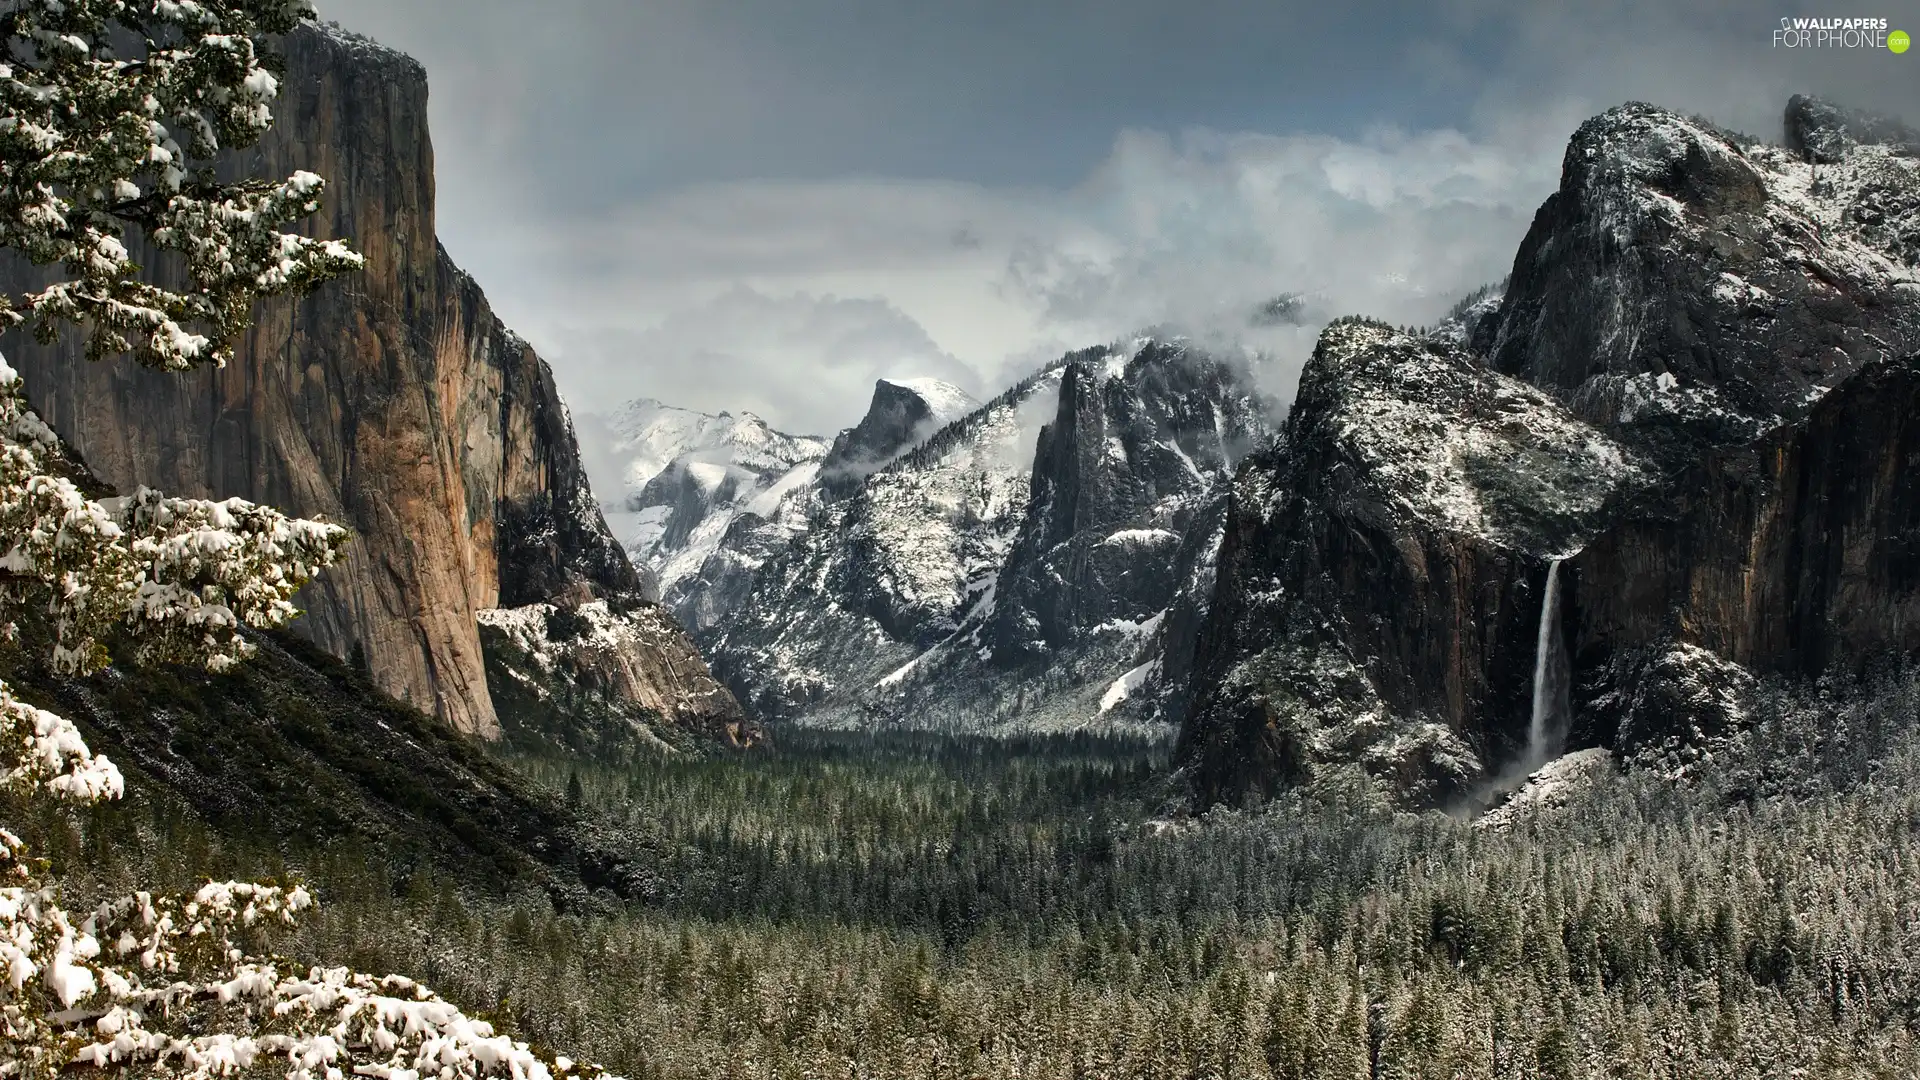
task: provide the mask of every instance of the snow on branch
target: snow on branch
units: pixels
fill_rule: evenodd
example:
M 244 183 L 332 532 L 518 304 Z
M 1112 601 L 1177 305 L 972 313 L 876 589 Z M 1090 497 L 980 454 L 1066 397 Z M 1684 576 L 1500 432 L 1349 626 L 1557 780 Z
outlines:
M 7 303 L 0 316 L 50 341 L 68 324 L 84 329 L 89 359 L 127 352 L 149 366 L 172 370 L 229 359 L 229 339 L 242 328 L 257 297 L 304 290 L 363 263 L 344 243 L 281 231 L 318 210 L 325 182 L 306 171 L 278 181 L 219 182 L 212 166 L 219 151 L 251 144 L 270 128 L 281 62 L 261 45 L 314 16 L 306 0 L 21 0 L 0 13 L 0 37 L 8 45 L 0 70 L 0 241 L 38 264 L 62 266 L 67 278 Z M 144 279 L 127 246 L 130 230 L 182 262 L 190 285 L 176 292 Z
M 58 470 L 58 440 L 21 397 L 18 376 L 0 360 L 0 567 L 0 616 L 6 637 L 17 636 L 16 617 L 45 618 L 54 636 L 52 663 L 57 671 L 84 674 L 106 662 L 105 636 L 117 630 L 129 633 L 137 659 L 203 663 L 217 672 L 245 657 L 251 647 L 239 633 L 241 626 L 276 627 L 294 616 L 293 595 L 315 572 L 334 561 L 349 536 L 341 526 L 297 518 L 239 499 L 216 501 L 167 497 L 144 487 L 128 497 L 92 500 Z
M 0 305 L 0 327 L 25 324 L 49 340 L 67 323 L 82 327 L 90 359 L 123 352 L 161 370 L 224 362 L 257 297 L 305 290 L 361 263 L 343 244 L 280 231 L 317 210 L 324 182 L 307 172 L 279 181 L 217 182 L 210 164 L 219 150 L 250 143 L 269 127 L 280 63 L 260 46 L 314 16 L 307 0 L 8 0 L 0 13 L 0 246 L 65 270 L 66 279 Z M 0 1079 L 76 1074 L 202 1078 L 280 1074 L 292 1080 L 601 1076 L 598 1068 L 540 1056 L 407 979 L 324 967 L 302 969 L 264 952 L 265 933 L 314 903 L 299 884 L 208 883 L 188 898 L 142 893 L 71 914 L 15 834 L 0 827 Z M 278 627 L 296 614 L 292 597 L 315 573 L 335 561 L 349 535 L 334 523 L 296 519 L 244 500 L 175 499 L 147 489 L 100 499 L 83 490 L 84 471 L 27 403 L 17 374 L 0 359 L 0 637 L 16 645 L 49 636 L 53 669 L 81 675 L 105 665 L 112 636 L 132 642 L 135 661 L 191 662 L 224 671 L 249 653 L 242 626 Z M 0 681 L 0 806 L 52 801 L 89 803 L 121 796 L 125 780 L 68 719 L 21 701 Z M 127 244 L 133 232 L 181 262 L 189 284 L 176 292 L 142 279 Z M 46 632 L 22 635 L 22 619 Z

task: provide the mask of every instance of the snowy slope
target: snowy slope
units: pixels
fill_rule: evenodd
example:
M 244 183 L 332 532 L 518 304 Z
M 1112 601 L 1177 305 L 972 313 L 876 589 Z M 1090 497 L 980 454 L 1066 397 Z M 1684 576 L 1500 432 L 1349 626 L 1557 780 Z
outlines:
M 980 403 L 962 389 L 950 383 L 931 378 L 892 378 L 883 381 L 911 392 L 925 402 L 936 424 L 936 428 L 958 420 L 978 408 Z
M 778 433 L 753 413 L 710 415 L 642 398 L 582 424 L 583 439 L 598 440 L 592 452 L 605 476 L 596 478 L 596 489 L 610 493 L 602 505 L 610 526 L 634 559 L 652 569 L 664 594 L 670 592 L 682 578 L 697 572 L 718 545 L 735 517 L 744 511 L 770 517 L 785 494 L 810 484 L 828 450 L 827 439 Z
M 974 411 L 979 403 L 957 386 L 932 378 L 888 378 L 876 382 L 869 407 L 858 425 L 839 434 L 822 465 L 820 485 L 823 498 L 830 502 L 850 495 L 864 480 L 922 442 L 938 430 Z

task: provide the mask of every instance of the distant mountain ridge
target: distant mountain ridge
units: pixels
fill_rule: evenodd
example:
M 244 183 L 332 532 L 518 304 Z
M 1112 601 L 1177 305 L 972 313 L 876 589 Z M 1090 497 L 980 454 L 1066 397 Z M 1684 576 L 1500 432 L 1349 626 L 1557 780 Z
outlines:
M 698 572 L 736 513 L 773 514 L 784 491 L 811 483 L 830 447 L 826 439 L 777 432 L 752 413 L 710 415 L 641 398 L 610 413 L 583 418 L 599 442 L 592 448 L 604 493 L 601 505 L 613 532 L 633 559 L 655 577 L 660 592 L 671 591 L 682 578 Z
M 620 493 L 602 503 L 610 523 L 632 557 L 657 580 L 658 591 L 688 626 L 707 627 L 726 609 L 743 573 L 751 573 L 764 555 L 805 530 L 818 507 L 854 491 L 865 478 L 978 404 L 962 389 L 937 379 L 900 377 L 877 380 L 870 404 L 860 423 L 831 439 L 778 433 L 752 413 L 707 414 L 643 398 L 586 419 L 592 455 L 605 490 Z
M 1142 340 L 1069 354 L 982 405 L 929 380 L 881 380 L 862 424 L 838 436 L 812 483 L 784 484 L 778 509 L 735 513 L 698 574 L 676 578 L 664 597 L 714 656 L 716 672 L 766 717 L 832 724 L 921 724 L 962 729 L 1161 721 L 1188 660 L 1214 544 L 1221 495 L 1235 458 L 1267 431 L 1267 407 L 1242 369 L 1176 341 Z

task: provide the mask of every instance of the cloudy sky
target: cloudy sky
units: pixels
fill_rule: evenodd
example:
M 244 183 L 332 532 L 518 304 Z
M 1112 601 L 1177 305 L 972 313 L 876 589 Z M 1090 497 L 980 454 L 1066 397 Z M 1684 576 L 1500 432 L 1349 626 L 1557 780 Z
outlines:
M 645 395 L 708 410 L 751 409 L 788 430 L 827 433 L 857 420 L 874 377 L 933 374 L 987 393 L 1048 356 L 1164 323 L 1204 334 L 1240 334 L 1251 306 L 1279 292 L 1308 292 L 1324 312 L 1365 311 L 1399 322 L 1429 322 L 1457 294 L 1504 273 L 1533 210 L 1554 185 L 1565 138 L 1584 117 L 1623 100 L 1649 100 L 1774 138 L 1786 96 L 1804 90 L 1920 120 L 1920 51 L 1776 49 L 1771 32 L 1790 15 L 1873 16 L 1920 34 L 1920 0 L 1859 10 L 1714 0 L 1547 4 L 1484 0 L 1338 5 L 1271 0 L 659 0 L 319 0 L 323 16 L 417 56 L 429 70 L 442 238 L 508 321 L 542 348 L 578 412 Z M 1307 344 L 1289 337 L 1252 341 L 1281 354 L 1282 382 Z

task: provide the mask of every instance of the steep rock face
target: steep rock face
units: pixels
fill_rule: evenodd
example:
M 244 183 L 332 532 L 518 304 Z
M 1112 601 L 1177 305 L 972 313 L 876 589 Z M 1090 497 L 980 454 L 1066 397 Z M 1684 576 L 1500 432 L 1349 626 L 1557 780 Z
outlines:
M 1791 152 L 1810 161 L 1829 163 L 1843 161 L 1851 150 L 1862 144 L 1890 146 L 1911 153 L 1920 150 L 1920 133 L 1901 121 L 1845 108 L 1834 103 L 1803 95 L 1795 95 L 1788 103 L 1785 115 L 1785 146 Z
M 1563 550 L 1634 491 L 1645 475 L 1635 457 L 1539 390 L 1496 372 L 1457 345 L 1360 320 L 1331 325 L 1302 374 L 1299 394 L 1279 441 L 1249 457 L 1236 478 L 1218 561 L 1218 584 L 1192 669 L 1192 702 L 1178 752 L 1202 801 L 1231 800 L 1299 781 L 1323 763 L 1354 760 L 1422 803 L 1463 794 L 1489 765 L 1513 754 L 1524 740 L 1544 561 L 1537 553 Z
M 820 468 L 819 485 L 826 499 L 841 499 L 852 493 L 870 475 L 942 427 L 974 410 L 979 404 L 959 388 L 935 379 L 878 379 L 870 406 L 858 425 L 839 434 Z
M 746 719 L 731 693 L 711 675 L 706 663 L 674 620 L 656 604 L 627 597 L 570 605 L 536 603 L 517 608 L 482 611 L 479 616 L 496 698 L 512 697 L 516 707 L 504 711 L 516 742 L 557 742 L 584 750 L 639 742 L 678 750 L 692 744 L 747 748 L 760 741 L 761 731 Z M 589 735 L 584 740 L 567 737 L 571 734 Z
M 718 673 L 759 712 L 793 718 L 829 709 L 836 716 L 858 715 L 860 695 L 886 673 L 954 631 L 969 605 L 988 588 L 1025 510 L 1033 440 L 1053 409 L 1060 376 L 1056 368 L 1025 380 L 887 468 L 873 474 L 847 497 L 831 501 L 814 492 L 805 528 L 784 542 L 764 544 L 761 561 L 739 568 L 734 587 L 743 585 L 705 640 Z M 723 558 L 740 558 L 744 543 L 770 539 L 766 526 L 745 533 L 722 550 Z M 701 578 L 716 585 L 732 567 L 716 569 L 712 560 Z
M 1144 620 L 1165 609 L 1183 579 L 1174 556 L 1214 484 L 1260 432 L 1264 420 L 1229 367 L 1176 346 L 1152 341 L 1123 361 L 1069 364 L 1063 373 L 1056 416 L 1038 438 L 1026 522 L 1002 572 L 992 632 L 994 647 L 1003 662 L 1044 659 L 1053 647 L 1110 620 Z
M 1898 249 L 1898 238 L 1920 218 L 1914 161 L 1895 146 L 1855 145 L 1833 164 L 1814 166 L 1781 147 L 1739 146 L 1712 128 L 1650 106 L 1628 104 L 1583 124 L 1568 146 L 1560 189 L 1541 207 L 1515 261 L 1491 358 L 1498 369 L 1553 391 L 1583 417 L 1673 444 L 1672 460 L 1685 461 L 1702 446 L 1747 440 L 1780 423 L 1798 420 L 1828 387 L 1920 334 L 1920 289 Z
M 1803 424 L 1786 426 L 1750 444 L 1718 450 L 1671 482 L 1663 497 L 1603 533 L 1569 564 L 1568 642 L 1576 674 L 1574 739 L 1627 749 L 1714 734 L 1737 716 L 1737 694 L 1746 670 L 1808 676 L 1893 653 L 1920 651 L 1920 487 L 1910 472 L 1920 458 L 1920 359 L 1911 355 L 1869 364 L 1817 403 Z M 1692 679 L 1708 699 L 1699 710 L 1634 685 Z
M 1085 724 L 1136 698 L 1125 719 L 1147 719 L 1158 696 L 1165 614 L 1206 560 L 1207 546 L 1184 543 L 1192 530 L 1215 531 L 1217 520 L 1206 513 L 1236 451 L 1262 431 L 1264 411 L 1233 367 L 1179 345 L 1142 339 L 1125 350 L 1096 349 L 1076 354 L 1022 382 L 874 475 L 844 500 L 824 504 L 805 534 L 760 567 L 750 593 L 711 640 L 717 671 L 768 713 L 828 723 L 900 723 L 961 727 Z
M 244 497 L 350 524 L 357 534 L 343 565 L 308 587 L 297 628 L 334 655 L 363 654 L 378 687 L 467 731 L 491 737 L 501 730 L 484 669 L 476 612 L 552 599 L 632 594 L 642 583 L 593 504 L 568 417 L 546 363 L 495 317 L 475 282 L 456 268 L 434 239 L 433 157 L 427 131 L 425 73 L 413 60 L 337 30 L 302 29 L 287 39 L 288 70 L 273 132 L 235 161 L 237 169 L 279 175 L 305 168 L 328 178 L 330 187 L 314 231 L 347 240 L 366 257 L 366 269 L 301 300 L 263 303 L 229 367 L 184 375 L 158 374 L 127 364 L 81 364 L 70 342 L 48 350 L 21 340 L 9 344 L 36 406 L 97 473 L 120 488 L 144 483 L 183 494 Z
M 1692 745 L 1737 721 L 1756 671 L 1798 674 L 1918 646 L 1910 546 L 1915 542 L 1907 412 L 1920 336 L 1920 292 L 1908 243 L 1920 204 L 1919 167 L 1903 148 L 1862 141 L 1887 126 L 1797 98 L 1787 123 L 1802 152 L 1736 142 L 1706 125 L 1644 105 L 1623 106 L 1583 125 L 1570 144 L 1560 188 L 1535 217 L 1496 315 L 1483 298 L 1434 334 L 1417 338 L 1350 321 L 1324 334 L 1280 443 L 1250 459 L 1237 480 L 1179 756 L 1201 802 L 1234 800 L 1301 780 L 1325 762 L 1357 761 L 1419 804 L 1455 798 L 1510 766 L 1526 736 L 1546 564 L 1562 556 L 1560 613 L 1544 640 L 1569 656 L 1573 686 L 1566 748 Z M 1823 163 L 1803 160 L 1815 142 Z

